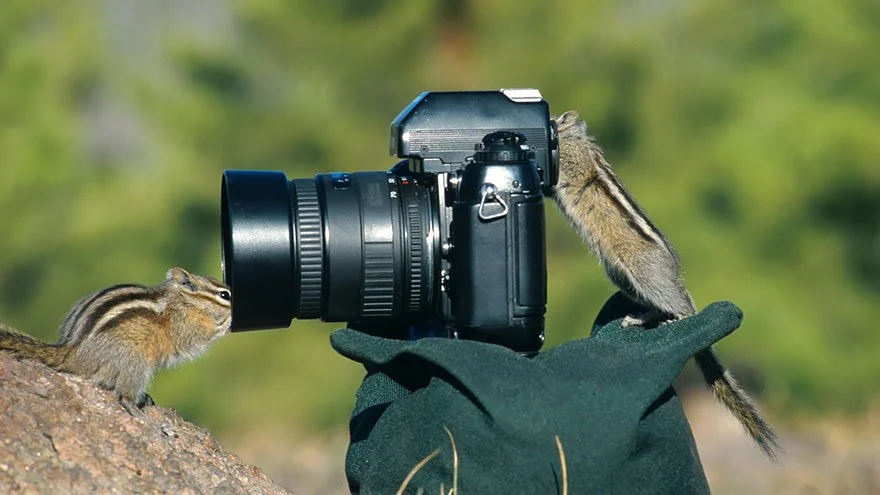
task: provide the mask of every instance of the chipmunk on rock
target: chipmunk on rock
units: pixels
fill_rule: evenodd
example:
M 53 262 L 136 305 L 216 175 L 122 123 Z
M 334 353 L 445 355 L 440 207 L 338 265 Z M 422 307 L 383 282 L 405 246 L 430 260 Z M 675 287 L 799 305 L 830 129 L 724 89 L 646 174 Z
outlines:
M 102 387 L 117 393 L 121 404 L 133 415 L 137 415 L 142 407 L 153 403 L 146 391 L 155 371 L 201 356 L 214 341 L 229 333 L 231 325 L 231 293 L 228 287 L 215 279 L 192 274 L 181 268 L 170 268 L 163 283 L 152 287 L 132 284 L 118 285 L 93 293 L 80 301 L 70 310 L 61 327 L 58 343 L 49 344 L 0 324 L 0 352 L 38 361 L 58 371 L 79 375 Z
M 622 326 L 640 326 L 688 317 L 696 313 L 695 305 L 684 283 L 677 254 L 664 236 L 626 190 L 606 160 L 601 150 L 587 133 L 586 125 L 573 110 L 556 117 L 559 140 L 559 179 L 554 191 L 557 204 L 597 256 L 611 281 L 629 298 L 651 309 L 647 314 L 626 316 Z M 776 433 L 761 416 L 753 402 L 724 367 L 711 347 L 695 355 L 695 359 L 705 379 L 717 399 L 729 409 L 765 453 L 772 459 L 777 458 L 780 447 Z

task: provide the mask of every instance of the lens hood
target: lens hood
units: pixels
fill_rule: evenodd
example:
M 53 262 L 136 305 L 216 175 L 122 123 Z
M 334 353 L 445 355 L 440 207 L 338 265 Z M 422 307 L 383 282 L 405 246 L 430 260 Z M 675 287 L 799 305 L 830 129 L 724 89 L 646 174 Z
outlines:
M 233 288 L 233 331 L 288 327 L 297 309 L 291 307 L 291 302 L 299 300 L 297 292 L 299 273 L 291 253 L 297 253 L 292 222 L 289 183 L 284 173 L 275 171 L 226 170 L 223 175 L 221 197 L 221 219 L 223 272 L 226 283 Z

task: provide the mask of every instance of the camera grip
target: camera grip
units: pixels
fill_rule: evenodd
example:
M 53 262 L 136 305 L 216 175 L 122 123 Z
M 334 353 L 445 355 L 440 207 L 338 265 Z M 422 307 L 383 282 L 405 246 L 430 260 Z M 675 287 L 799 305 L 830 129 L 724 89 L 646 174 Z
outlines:
M 523 352 L 536 352 L 542 346 L 547 295 L 547 284 L 543 202 L 539 188 L 527 189 L 523 184 L 529 184 L 533 170 L 527 167 L 473 166 L 462 179 L 462 191 L 473 191 L 474 194 L 462 194 L 460 201 L 453 206 L 453 227 L 455 246 L 451 267 L 451 301 L 455 327 L 460 338 L 496 343 Z

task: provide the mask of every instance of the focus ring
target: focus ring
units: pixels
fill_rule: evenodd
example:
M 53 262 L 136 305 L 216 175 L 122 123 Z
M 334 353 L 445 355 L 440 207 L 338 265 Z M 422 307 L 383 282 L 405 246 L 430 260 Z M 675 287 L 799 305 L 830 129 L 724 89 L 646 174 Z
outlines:
M 299 249 L 300 298 L 297 318 L 302 319 L 316 318 L 320 316 L 322 288 L 323 264 L 323 251 L 321 217 L 320 207 L 315 180 L 311 179 L 295 179 L 293 183 L 296 191 L 295 215 L 295 226 Z
M 362 316 L 370 317 L 391 316 L 394 302 L 394 272 L 393 243 L 373 242 L 364 244 L 364 276 Z
M 423 263 L 423 246 L 424 234 L 421 221 L 421 214 L 418 201 L 418 197 L 412 197 L 411 201 L 407 201 L 406 209 L 409 231 L 409 244 L 410 258 L 408 278 L 409 302 L 409 311 L 414 313 L 419 311 L 421 307 L 422 271 Z

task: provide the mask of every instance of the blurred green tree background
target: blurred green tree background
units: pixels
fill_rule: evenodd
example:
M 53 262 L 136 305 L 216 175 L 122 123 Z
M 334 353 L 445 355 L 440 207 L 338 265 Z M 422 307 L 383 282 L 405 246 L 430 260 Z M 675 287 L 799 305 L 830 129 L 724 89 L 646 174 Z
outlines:
M 722 299 L 735 301 L 747 314 L 742 328 L 718 347 L 725 360 L 744 375 L 776 418 L 862 410 L 880 393 L 880 106 L 880 2 L 855 0 L 814 2 L 592 1 L 434 0 L 430 1 L 132 0 L 4 0 L 0 8 L 0 320 L 51 341 L 67 308 L 83 294 L 117 282 L 159 283 L 167 267 L 177 265 L 219 277 L 219 189 L 221 172 L 228 168 L 281 169 L 294 178 L 337 170 L 382 170 L 394 163 L 387 150 L 388 123 L 421 90 L 538 87 L 556 112 L 578 109 L 626 184 L 680 251 L 689 285 L 700 306 Z M 339 325 L 297 320 L 290 330 L 235 334 L 221 341 L 203 361 L 160 374 L 151 392 L 157 401 L 224 436 L 251 429 L 341 430 L 345 426 L 362 370 L 331 351 L 327 333 Z M 611 290 L 596 262 L 557 211 L 548 203 L 549 281 L 548 346 L 583 335 Z

